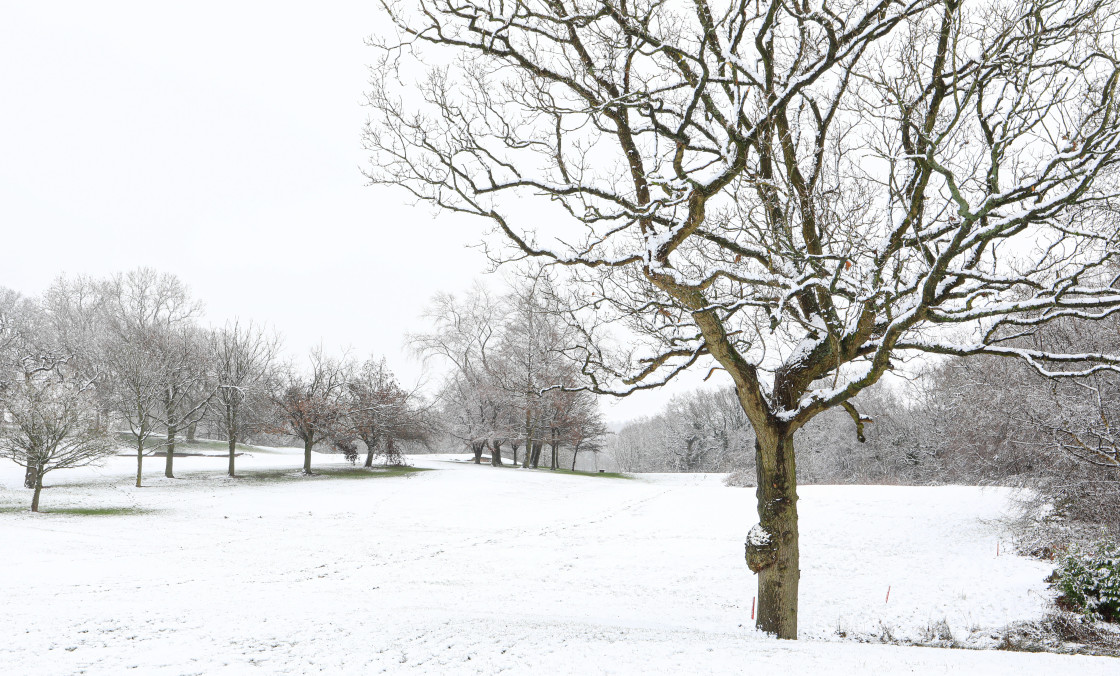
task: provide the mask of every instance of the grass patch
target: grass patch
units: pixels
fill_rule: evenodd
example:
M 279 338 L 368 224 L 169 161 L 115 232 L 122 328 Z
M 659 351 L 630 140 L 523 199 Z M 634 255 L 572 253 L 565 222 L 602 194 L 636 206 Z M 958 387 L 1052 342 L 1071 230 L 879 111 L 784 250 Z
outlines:
M 146 514 L 156 510 L 132 507 L 51 507 L 40 507 L 39 514 L 60 514 L 80 516 L 116 516 Z M 0 513 L 19 513 L 23 512 L 30 513 L 30 504 L 24 505 L 9 505 L 0 507 Z
M 554 470 L 542 467 L 536 468 L 529 468 L 537 471 L 546 472 L 554 474 L 561 474 L 579 476 L 616 479 L 633 480 L 633 476 L 617 472 L 590 472 L 566 469 L 558 469 Z
M 40 509 L 42 513 L 75 515 L 82 516 L 110 516 L 144 514 L 152 512 L 153 510 L 134 507 L 120 507 L 80 508 L 76 507 L 74 508 L 52 508 Z
M 371 468 L 359 467 L 334 467 L 312 468 L 313 475 L 309 476 L 298 470 L 289 469 L 239 472 L 236 480 L 257 483 L 312 480 L 319 478 L 353 480 L 387 478 L 407 476 L 432 470 L 425 468 L 420 468 L 408 466 L 384 466 Z

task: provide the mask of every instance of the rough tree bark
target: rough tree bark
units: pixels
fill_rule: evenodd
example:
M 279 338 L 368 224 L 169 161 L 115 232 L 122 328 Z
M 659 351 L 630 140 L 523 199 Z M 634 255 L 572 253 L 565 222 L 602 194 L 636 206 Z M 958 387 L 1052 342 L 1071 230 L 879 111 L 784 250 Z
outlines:
M 166 462 L 165 460 L 165 478 L 174 478 L 173 467 L 177 428 L 173 421 L 175 412 L 174 399 L 174 393 L 170 391 L 165 401 L 166 414 L 168 422 L 167 429 Z
M 234 408 L 234 404 L 232 400 L 227 400 L 224 407 L 229 454 L 228 461 L 228 476 L 235 477 L 235 458 L 237 434 L 236 433 L 236 425 L 232 422 L 236 420 L 236 414 Z
M 31 512 L 39 512 L 39 504 L 41 491 L 43 487 L 42 483 L 43 477 L 43 471 L 35 471 L 34 490 L 31 508 Z
M 228 476 L 232 477 L 236 477 L 235 470 L 236 437 L 231 435 L 228 442 L 228 448 L 229 452 L 228 461 Z
M 795 638 L 797 633 L 798 590 L 800 578 L 796 475 L 793 434 L 777 431 L 756 442 L 757 486 L 756 492 L 759 523 L 748 537 L 746 556 L 748 567 L 759 576 L 758 629 L 780 637 Z
M 144 447 L 143 437 L 138 435 L 137 442 L 137 462 L 136 487 L 142 487 L 142 466 Z

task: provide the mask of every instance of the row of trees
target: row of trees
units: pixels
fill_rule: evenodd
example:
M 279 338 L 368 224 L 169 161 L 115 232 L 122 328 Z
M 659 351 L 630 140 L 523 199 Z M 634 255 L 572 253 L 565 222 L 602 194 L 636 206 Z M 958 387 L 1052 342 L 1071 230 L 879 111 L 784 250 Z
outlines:
M 258 324 L 235 321 L 213 330 L 200 325 L 201 307 L 178 278 L 145 268 L 101 279 L 58 279 L 40 298 L 26 298 L 0 288 L 0 453 L 26 467 L 26 485 L 36 489 L 35 509 L 44 476 L 49 470 L 85 464 L 118 448 L 118 432 L 127 431 L 135 444 L 137 464 L 136 486 L 142 485 L 144 456 L 157 448 L 165 451 L 165 476 L 174 477 L 175 448 L 184 434 L 190 441 L 200 423 L 208 426 L 217 437 L 229 441 L 228 475 L 235 476 L 236 444 L 262 432 L 298 438 L 305 446 L 304 472 L 311 473 L 311 449 L 326 444 L 355 458 L 361 443 L 368 467 L 377 453 L 400 462 L 399 442 L 426 439 L 431 426 L 422 400 L 399 385 L 383 359 L 363 362 L 325 357 L 320 349 L 312 352 L 308 369 L 279 360 L 280 340 Z
M 440 390 L 440 414 L 447 434 L 473 452 L 476 464 L 481 462 L 483 451 L 489 451 L 492 466 L 504 465 L 503 447 L 508 447 L 513 464 L 537 468 L 546 445 L 549 450 L 549 467 L 559 469 L 562 447 L 570 453 L 573 471 L 581 452 L 599 452 L 606 433 L 595 395 L 581 388 L 581 373 L 570 353 L 578 337 L 562 319 L 549 276 L 538 272 L 519 282 L 506 295 L 494 296 L 478 285 L 461 299 L 447 293 L 435 297 L 426 313 L 433 331 L 411 336 L 414 349 L 425 357 L 438 357 L 451 365 L 450 374 Z

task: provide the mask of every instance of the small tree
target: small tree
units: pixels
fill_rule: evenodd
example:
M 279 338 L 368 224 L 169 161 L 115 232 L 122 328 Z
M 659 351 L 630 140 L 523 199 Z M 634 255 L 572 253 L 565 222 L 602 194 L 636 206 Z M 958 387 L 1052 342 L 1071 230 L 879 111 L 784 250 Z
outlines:
M 162 406 L 155 410 L 157 422 L 166 430 L 165 457 L 165 477 L 174 479 L 173 468 L 174 456 L 178 433 L 196 424 L 204 415 L 217 388 L 210 362 L 211 355 L 205 334 L 193 326 L 167 328 L 156 331 L 157 340 L 151 345 L 157 350 L 163 399 Z
M 426 443 L 430 433 L 429 422 L 414 393 L 402 389 L 384 359 L 369 359 L 362 364 L 348 384 L 348 428 L 366 447 L 365 467 L 371 467 L 375 455 L 383 455 L 387 464 L 402 464 L 404 460 L 400 445 L 401 441 L 417 441 Z
M 476 463 L 480 463 L 483 450 L 489 446 L 491 438 L 503 435 L 510 417 L 509 401 L 496 375 L 500 368 L 498 355 L 503 323 L 506 319 L 505 307 L 480 285 L 476 285 L 461 302 L 449 294 L 439 294 L 431 302 L 425 313 L 433 325 L 433 332 L 409 336 L 413 349 L 426 359 L 433 357 L 441 358 L 451 365 L 452 371 L 440 392 L 439 399 L 444 426 L 450 435 L 467 446 L 473 452 Z
M 5 395 L 5 390 L 18 385 L 24 385 L 36 378 L 58 370 L 65 366 L 67 373 L 76 378 L 79 371 L 75 366 L 75 354 L 58 340 L 53 331 L 42 304 L 37 299 L 23 298 L 13 292 L 0 288 L 0 405 L 9 396 L 18 396 L 19 388 L 12 389 L 10 395 Z M 26 467 L 24 484 L 28 488 L 34 488 L 36 480 L 34 468 Z M 0 407 L 0 426 L 4 423 L 3 407 Z
M 575 471 L 578 458 L 580 452 L 599 453 L 603 448 L 607 432 L 596 398 L 585 391 L 570 393 L 574 396 L 570 406 L 566 409 L 564 420 L 565 440 L 572 450 L 572 462 L 571 469 Z
M 249 323 L 244 325 L 235 321 L 212 333 L 210 339 L 210 351 L 213 369 L 212 377 L 217 387 L 210 404 L 210 410 L 217 418 L 228 440 L 228 476 L 235 477 L 235 461 L 236 443 L 264 423 L 267 396 L 279 346 L 279 338 L 267 335 L 259 326 Z
M 33 493 L 31 511 L 39 512 L 39 501 L 45 475 L 50 471 L 88 465 L 115 451 L 115 444 L 107 427 L 99 416 L 90 384 L 68 381 L 60 371 L 54 370 L 27 376 L 5 388 L 3 407 L 9 423 L 0 428 L 0 457 L 9 458 L 27 470 L 32 478 Z
M 345 360 L 335 359 L 323 355 L 322 348 L 317 348 L 310 353 L 310 369 L 303 374 L 290 366 L 278 381 L 278 388 L 272 393 L 273 416 L 276 429 L 283 433 L 290 434 L 301 440 L 304 446 L 304 473 L 311 476 L 311 453 L 316 444 L 329 441 L 345 430 L 347 406 L 347 385 L 350 381 L 351 367 Z

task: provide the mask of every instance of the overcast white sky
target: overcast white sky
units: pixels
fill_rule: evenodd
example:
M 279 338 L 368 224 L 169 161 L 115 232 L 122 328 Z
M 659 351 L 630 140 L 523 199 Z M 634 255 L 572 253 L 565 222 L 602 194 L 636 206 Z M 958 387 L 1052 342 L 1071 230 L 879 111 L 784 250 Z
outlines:
M 373 0 L 314 3 L 198 0 L 188 3 L 99 1 L 71 2 L 0 0 L 0 285 L 36 295 L 61 273 L 103 275 L 144 265 L 178 274 L 206 304 L 207 319 L 217 325 L 234 316 L 271 323 L 284 337 L 288 352 L 298 354 L 321 341 L 330 351 L 350 346 L 357 355 L 385 354 L 406 383 L 419 379 L 421 367 L 405 350 L 404 333 L 425 328 L 418 315 L 433 293 L 463 289 L 486 272 L 485 257 L 467 245 L 480 241 L 485 224 L 410 205 L 403 193 L 363 186 L 360 134 L 365 112 L 361 105 L 373 52 L 363 42 L 383 21 Z M 655 393 L 605 405 L 608 419 L 616 421 L 654 412 L 669 393 Z

